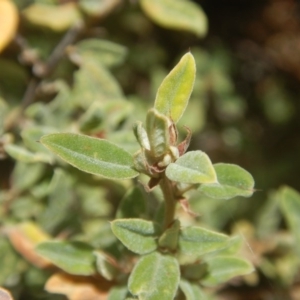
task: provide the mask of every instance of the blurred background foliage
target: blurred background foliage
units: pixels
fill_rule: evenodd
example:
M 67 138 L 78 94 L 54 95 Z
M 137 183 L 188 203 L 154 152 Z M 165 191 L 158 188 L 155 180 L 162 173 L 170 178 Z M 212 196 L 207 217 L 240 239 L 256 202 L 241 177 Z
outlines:
M 70 238 L 87 242 L 120 258 L 120 249 L 112 246 L 117 242 L 110 232 L 109 221 L 119 214 L 118 206 L 131 184 L 127 182 L 112 182 L 84 174 L 58 160 L 37 142 L 42 135 L 52 132 L 77 132 L 111 140 L 133 153 L 139 148 L 130 129 L 135 120 L 144 121 L 145 112 L 152 105 L 158 85 L 183 53 L 191 51 L 195 57 L 197 65 L 197 79 L 188 109 L 180 123 L 193 129 L 193 136 L 190 149 L 200 149 L 206 152 L 213 162 L 237 163 L 249 171 L 255 177 L 257 192 L 249 199 L 235 199 L 225 202 L 208 199 L 196 193 L 191 196 L 191 208 L 199 215 L 195 220 L 181 211 L 181 217 L 188 224 L 195 222 L 221 231 L 240 234 L 245 240 L 244 253 L 257 268 L 257 272 L 241 280 L 235 280 L 214 290 L 215 299 L 267 300 L 272 299 L 300 299 L 298 244 L 300 220 L 299 196 L 300 140 L 299 102 L 300 88 L 300 4 L 295 0 L 221 0 L 190 1 L 192 6 L 185 10 L 172 9 L 172 1 L 164 0 L 165 10 L 155 10 L 161 1 L 115 0 L 0 0 L 0 226 L 0 285 L 10 289 L 16 299 L 65 299 L 65 297 L 44 292 L 44 284 L 53 272 L 45 267 L 33 251 L 34 244 L 48 238 L 46 234 L 64 239 Z M 154 214 L 155 204 L 154 196 L 146 195 L 148 211 Z M 53 284 L 48 290 L 65 294 L 71 299 L 81 299 L 60 290 Z M 101 291 L 97 299 L 106 299 L 107 292 Z M 139 207 L 137 213 L 139 217 L 144 208 Z

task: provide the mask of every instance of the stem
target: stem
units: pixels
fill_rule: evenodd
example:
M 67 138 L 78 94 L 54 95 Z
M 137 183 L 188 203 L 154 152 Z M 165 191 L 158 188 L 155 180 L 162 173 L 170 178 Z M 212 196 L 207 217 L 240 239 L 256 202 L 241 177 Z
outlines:
M 59 43 L 54 49 L 46 63 L 44 63 L 39 60 L 33 61 L 32 70 L 32 78 L 28 86 L 24 96 L 22 100 L 22 112 L 34 101 L 36 90 L 44 78 L 46 78 L 53 73 L 56 68 L 61 60 L 65 55 L 65 51 L 66 47 L 72 44 L 77 40 L 79 35 L 83 32 L 85 28 L 83 22 L 77 22 L 74 26 L 70 28 Z M 25 50 L 26 45 L 21 45 Z
M 164 225 L 164 229 L 167 229 L 170 224 L 174 221 L 175 215 L 175 211 L 177 202 L 174 196 L 174 191 L 170 180 L 164 174 L 160 182 L 160 186 L 163 193 L 164 198 L 165 202 L 165 206 Z

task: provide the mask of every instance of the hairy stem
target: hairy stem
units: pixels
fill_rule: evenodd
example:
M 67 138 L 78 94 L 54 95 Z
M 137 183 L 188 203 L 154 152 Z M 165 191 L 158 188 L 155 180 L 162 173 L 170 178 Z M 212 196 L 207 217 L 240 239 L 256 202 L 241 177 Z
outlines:
M 174 221 L 175 215 L 176 204 L 176 200 L 174 196 L 174 192 L 171 181 L 164 175 L 160 182 L 160 186 L 163 193 L 165 204 L 164 226 L 164 229 L 167 229 L 170 224 Z

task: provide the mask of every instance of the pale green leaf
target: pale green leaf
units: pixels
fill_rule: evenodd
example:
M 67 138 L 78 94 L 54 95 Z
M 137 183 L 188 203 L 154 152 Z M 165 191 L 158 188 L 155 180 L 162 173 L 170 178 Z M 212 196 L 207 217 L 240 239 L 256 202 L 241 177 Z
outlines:
M 187 281 L 182 279 L 180 282 L 180 288 L 184 294 L 186 298 L 186 300 L 207 300 L 207 295 L 205 295 L 198 284 Z
M 127 286 L 114 286 L 114 287 L 110 289 L 107 300 L 124 300 L 128 292 Z
M 169 139 L 170 141 L 169 132 L 169 121 L 167 117 L 154 109 L 148 111 L 146 119 L 146 130 L 150 145 L 150 150 L 153 154 L 154 157 L 159 157 L 166 153 L 169 147 Z
M 112 258 L 108 256 L 108 255 L 101 251 L 94 251 L 93 254 L 95 255 L 96 259 L 96 266 L 97 270 L 105 279 L 109 280 L 113 280 L 117 276 L 120 271 L 113 263 Z
M 145 13 L 155 22 L 163 27 L 180 30 L 184 30 L 192 32 L 201 37 L 206 35 L 208 25 L 207 18 L 205 14 L 199 5 L 188 0 L 140 0 L 141 6 Z
M 150 145 L 147 133 L 143 126 L 142 122 L 138 121 L 134 124 L 133 129 L 133 131 L 137 141 L 141 147 L 145 149 L 150 150 Z
M 3 234 L 0 238 L 0 254 L 1 264 L 0 281 L 0 285 L 8 286 L 10 282 L 11 278 L 17 278 L 21 272 L 24 272 L 28 267 L 24 260 L 15 250 L 12 245 L 7 238 Z
M 90 59 L 92 58 L 95 62 L 99 62 L 108 67 L 118 65 L 123 62 L 126 55 L 127 51 L 125 47 L 110 41 L 98 39 L 92 38 L 94 39 L 85 39 L 76 44 L 72 49 L 71 58 L 73 51 L 81 56 L 83 60 L 87 57 Z
M 75 275 L 91 275 L 96 273 L 95 266 L 95 257 L 93 254 L 93 248 L 86 244 L 79 242 L 49 241 L 38 244 L 35 250 L 38 254 L 47 259 L 60 268 L 66 272 Z
M 191 151 L 186 153 L 182 156 L 177 159 L 175 163 L 169 164 L 166 170 L 166 174 L 169 179 L 175 181 L 183 183 L 195 184 L 200 183 L 213 183 L 217 181 L 217 178 L 215 170 L 208 156 L 203 152 L 199 150 L 195 151 Z
M 112 100 L 108 102 L 93 102 L 88 109 L 82 116 L 79 120 L 79 124 L 81 132 L 94 132 L 109 131 L 119 127 L 121 122 L 125 120 L 129 115 L 132 111 L 133 107 L 131 103 L 122 99 Z
M 231 164 L 219 163 L 214 165 L 215 170 L 217 174 L 217 183 L 206 184 L 202 184 L 199 189 L 202 192 L 206 195 L 213 198 L 220 199 L 229 199 L 238 196 L 249 197 L 253 194 L 254 190 L 254 182 L 253 178 L 249 172 L 238 166 Z
M 220 233 L 216 232 L 200 227 L 194 226 L 190 226 L 192 227 L 187 227 L 182 229 L 180 233 L 179 240 L 179 244 L 180 252 L 184 254 L 191 255 L 200 256 L 207 253 L 212 252 L 216 250 L 224 248 L 227 244 L 228 240 L 228 236 Z
M 9 144 L 4 146 L 5 151 L 13 158 L 18 161 L 20 161 L 26 163 L 43 162 L 47 162 L 47 163 L 51 161 L 51 156 L 44 153 L 34 153 L 27 150 L 27 149 L 17 145 L 11 144 Z
M 63 31 L 67 29 L 73 25 L 77 21 L 81 19 L 81 16 L 75 3 L 70 2 L 62 5 L 51 5 L 40 3 L 35 3 L 26 8 L 23 12 L 23 14 L 28 21 L 37 26 L 43 26 L 55 31 Z
M 299 254 L 300 252 L 300 230 L 299 232 L 300 226 L 300 194 L 294 189 L 290 187 L 286 186 L 280 189 L 281 200 L 280 205 L 281 205 L 281 209 L 289 227 L 295 239 L 295 245 L 298 252 Z
M 29 150 L 35 152 L 40 153 L 44 153 L 49 156 L 50 154 L 49 150 L 39 143 L 40 138 L 45 135 L 54 133 L 56 130 L 53 128 L 41 126 L 31 126 L 33 127 L 28 127 L 23 130 L 22 129 L 21 135 L 25 145 Z
M 114 234 L 127 248 L 133 252 L 140 254 L 145 254 L 154 251 L 157 247 L 157 240 L 159 233 L 159 228 L 157 224 L 152 222 L 140 219 L 118 219 L 111 222 L 111 227 Z
M 100 64 L 95 64 L 93 60 L 89 59 L 85 59 L 81 65 L 79 70 L 75 74 L 75 79 L 74 88 L 72 94 L 73 101 L 77 103 L 81 106 L 86 109 L 95 101 L 102 102 L 119 99 L 123 99 L 123 93 L 119 84 L 114 77 L 105 67 Z
M 96 0 L 79 0 L 79 5 L 80 7 L 86 14 L 97 17 L 103 17 L 110 13 L 119 3 L 120 5 L 121 0 L 100 0 L 102 1 Z
M 38 217 L 39 224 L 48 232 L 52 233 L 59 228 L 59 226 L 67 221 L 70 214 L 70 210 L 74 201 L 74 195 L 69 191 L 73 189 L 74 184 L 69 174 L 61 169 L 57 168 L 54 172 L 53 176 L 47 190 L 48 194 L 49 193 L 47 205 L 43 211 Z M 74 218 L 74 216 L 71 217 Z
M 14 169 L 12 173 L 12 183 L 14 187 L 18 192 L 23 191 L 30 188 L 33 188 L 38 181 L 40 180 L 44 173 L 45 169 L 45 165 L 41 163 L 30 164 L 24 163 L 20 161 L 17 161 L 14 167 Z M 26 176 L 23 175 L 26 174 Z
M 102 176 L 106 178 L 115 179 L 125 179 L 135 177 L 139 174 L 132 168 L 133 164 L 133 158 L 129 153 L 112 143 L 102 139 L 99 139 L 81 135 L 69 133 L 59 133 L 47 135 L 41 138 L 41 143 L 54 153 L 67 162 L 77 168 L 88 173 Z
M 140 300 L 173 300 L 179 284 L 180 276 L 179 266 L 177 261 L 174 257 L 167 255 L 163 255 L 157 252 L 155 252 L 143 257 L 138 261 L 131 274 L 128 283 L 128 287 L 131 293 L 138 296 Z
M 242 246 L 245 239 L 242 235 L 238 235 L 236 236 L 230 237 L 225 247 L 211 254 L 212 255 L 233 255 L 237 253 L 239 253 L 238 252 Z
M 201 283 L 207 286 L 214 286 L 225 282 L 237 276 L 246 275 L 254 271 L 252 264 L 248 261 L 244 259 L 232 256 L 220 256 L 218 257 L 213 257 L 206 260 L 208 267 L 207 275 L 201 280 Z
M 156 97 L 154 106 L 157 111 L 169 117 L 176 123 L 178 122 L 185 110 L 189 100 L 194 84 L 196 73 L 196 68 L 195 61 L 191 53 L 188 53 L 183 56 L 179 62 L 167 76 L 163 81 L 158 90 Z

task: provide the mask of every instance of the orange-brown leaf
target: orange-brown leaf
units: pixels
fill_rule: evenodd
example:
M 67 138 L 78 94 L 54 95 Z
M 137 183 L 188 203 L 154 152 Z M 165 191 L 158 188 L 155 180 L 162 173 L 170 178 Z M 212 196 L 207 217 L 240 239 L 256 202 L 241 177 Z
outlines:
M 95 277 L 79 276 L 71 275 L 64 273 L 56 273 L 49 278 L 45 286 L 45 290 L 51 293 L 56 293 L 63 294 L 68 297 L 69 300 L 106 300 L 109 290 L 111 287 L 111 283 L 100 276 L 96 278 Z
M 0 52 L 6 47 L 13 38 L 16 32 L 18 24 L 18 20 L 19 18 L 17 9 L 15 5 L 12 1 L 8 0 L 0 0 Z

